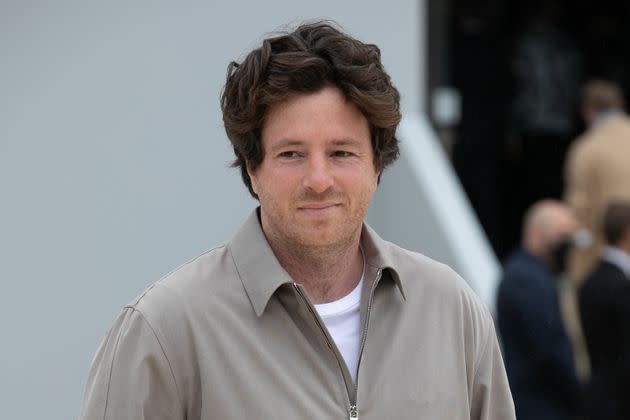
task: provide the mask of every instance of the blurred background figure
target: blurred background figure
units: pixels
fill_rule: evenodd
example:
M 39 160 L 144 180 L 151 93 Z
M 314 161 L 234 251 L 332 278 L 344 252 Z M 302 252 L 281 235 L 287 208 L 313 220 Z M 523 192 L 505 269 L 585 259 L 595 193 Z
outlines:
M 429 20 L 429 91 L 438 91 L 445 85 L 454 87 L 461 96 L 461 117 L 453 128 L 454 135 L 449 141 L 453 164 L 474 209 L 499 259 L 503 259 L 520 244 L 521 222 L 526 209 L 538 199 L 564 197 L 564 161 L 570 144 L 586 127 L 580 115 L 580 87 L 591 78 L 603 78 L 617 82 L 627 97 L 630 93 L 630 49 L 626 48 L 630 33 L 630 2 L 623 0 L 576 1 L 562 0 L 435 0 L 428 2 Z M 434 125 L 439 128 L 439 121 L 433 118 Z
M 521 194 L 526 208 L 540 199 L 549 197 L 560 198 L 562 191 L 562 164 L 566 150 L 576 131 L 574 116 L 581 82 L 581 54 L 571 37 L 566 34 L 558 24 L 560 10 L 557 1 L 545 1 L 539 3 L 537 13 L 516 44 L 511 66 L 515 87 L 515 92 L 511 109 L 511 130 L 520 146 L 525 180 Z
M 497 312 L 499 331 L 503 341 L 505 363 L 515 403 L 517 418 L 521 420 L 560 420 L 577 418 L 581 387 L 576 374 L 572 348 L 563 323 L 558 299 L 557 282 L 558 275 L 564 270 L 566 253 L 577 226 L 575 218 L 569 207 L 557 200 L 546 200 L 535 203 L 527 212 L 523 224 L 523 245 L 509 256 L 505 264 L 503 276 L 497 293 Z
M 508 195 L 510 212 L 506 215 L 509 221 L 507 227 L 508 243 L 518 243 L 518 230 L 525 211 L 534 203 L 545 198 L 561 199 L 563 186 L 562 171 L 567 148 L 577 133 L 577 109 L 579 89 L 582 77 L 582 55 L 574 40 L 564 28 L 561 21 L 562 11 L 558 1 L 533 1 L 531 7 L 531 17 L 515 40 L 510 60 L 510 66 L 513 89 L 506 142 L 506 157 L 511 164 L 511 183 L 508 187 L 517 193 Z
M 609 81 L 595 79 L 586 83 L 582 90 L 582 116 L 588 127 L 587 131 L 574 142 L 569 150 L 566 167 L 566 186 L 565 190 L 566 200 L 574 210 L 580 224 L 594 234 L 594 241 L 590 247 L 573 251 L 569 259 L 569 277 L 578 284 L 593 266 L 599 254 L 603 241 L 602 234 L 595 228 L 601 219 L 606 205 L 612 199 L 630 199 L 630 118 L 624 113 L 625 105 L 623 95 L 618 85 Z
M 630 387 L 630 201 L 611 203 L 606 209 L 603 220 L 603 233 L 607 244 L 603 249 L 597 266 L 586 279 L 579 292 L 580 313 L 591 362 L 591 385 L 586 401 L 586 410 L 591 420 L 630 420 L 630 402 L 626 396 Z

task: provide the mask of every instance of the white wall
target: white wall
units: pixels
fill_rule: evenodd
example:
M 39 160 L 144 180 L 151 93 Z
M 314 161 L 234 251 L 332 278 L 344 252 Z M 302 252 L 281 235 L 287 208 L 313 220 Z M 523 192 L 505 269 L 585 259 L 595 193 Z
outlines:
M 89 364 L 98 344 L 123 304 L 160 276 L 196 254 L 227 239 L 254 206 L 236 172 L 227 167 L 232 157 L 221 123 L 218 100 L 228 62 L 257 45 L 262 35 L 290 22 L 319 17 L 332 18 L 357 37 L 381 46 L 384 63 L 401 92 L 404 112 L 419 112 L 423 96 L 421 59 L 423 28 L 419 20 L 425 1 L 403 0 L 393 4 L 377 0 L 331 1 L 202 2 L 130 1 L 0 1 L 0 272 L 1 289 L 0 298 L 0 403 L 2 418 L 64 420 L 76 417 Z
M 495 309 L 495 294 L 500 272 L 499 264 L 464 192 L 435 134 L 423 114 L 410 112 L 405 115 L 398 131 L 401 143 L 401 157 L 392 167 L 385 171 L 369 212 L 368 220 L 383 237 L 408 249 L 423 253 L 454 268 L 469 284 L 493 314 Z

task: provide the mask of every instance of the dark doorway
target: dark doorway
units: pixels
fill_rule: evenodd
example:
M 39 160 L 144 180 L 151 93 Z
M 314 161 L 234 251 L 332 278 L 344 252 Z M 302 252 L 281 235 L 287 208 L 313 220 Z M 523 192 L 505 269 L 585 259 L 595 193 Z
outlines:
M 579 113 L 579 88 L 588 78 L 599 77 L 611 79 L 621 84 L 627 98 L 630 93 L 630 49 L 625 45 L 630 36 L 630 2 L 624 0 L 576 1 L 548 0 L 529 1 L 487 0 L 430 0 L 428 4 L 429 16 L 429 92 L 440 86 L 453 86 L 461 96 L 461 118 L 453 130 L 453 145 L 449 148 L 454 167 L 488 237 L 498 257 L 502 258 L 520 242 L 521 219 L 528 206 L 540 198 L 562 198 L 564 156 L 571 142 L 584 128 Z

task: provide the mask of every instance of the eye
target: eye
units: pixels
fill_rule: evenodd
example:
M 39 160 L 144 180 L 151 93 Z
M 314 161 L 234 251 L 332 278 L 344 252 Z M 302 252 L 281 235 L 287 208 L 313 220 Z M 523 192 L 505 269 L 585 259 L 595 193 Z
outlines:
M 295 158 L 299 157 L 299 156 L 298 152 L 294 151 L 284 151 L 280 153 L 277 155 L 281 158 L 287 158 L 292 159 L 290 158 Z
M 334 156 L 332 157 L 339 157 L 341 158 L 350 157 L 354 154 L 352 153 L 347 151 L 341 150 L 337 150 L 339 151 L 334 151 L 332 155 Z

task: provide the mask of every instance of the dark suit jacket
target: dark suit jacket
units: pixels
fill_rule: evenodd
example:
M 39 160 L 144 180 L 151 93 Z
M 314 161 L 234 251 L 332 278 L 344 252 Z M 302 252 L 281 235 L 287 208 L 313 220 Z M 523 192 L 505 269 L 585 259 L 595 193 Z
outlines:
M 576 375 L 572 349 L 561 319 L 558 297 L 556 279 L 545 263 L 524 250 L 518 250 L 508 258 L 504 267 L 503 277 L 498 290 L 497 301 L 498 324 L 503 343 L 506 368 L 512 391 L 518 420 L 573 420 L 579 411 L 581 388 Z
M 591 362 L 592 382 L 587 404 L 591 420 L 630 420 L 630 326 L 630 279 L 614 264 L 601 260 L 593 272 L 588 276 L 579 292 L 580 315 Z

